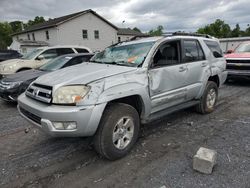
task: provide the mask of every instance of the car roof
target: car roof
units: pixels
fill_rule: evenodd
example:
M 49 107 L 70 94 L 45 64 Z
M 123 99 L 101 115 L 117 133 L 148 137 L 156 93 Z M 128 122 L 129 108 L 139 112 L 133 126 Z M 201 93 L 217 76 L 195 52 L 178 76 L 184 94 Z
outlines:
M 42 50 L 47 49 L 63 48 L 78 48 L 90 50 L 88 47 L 81 46 L 77 46 L 65 45 L 56 45 L 58 46 L 46 47 L 39 47 L 36 49 L 44 49 Z
M 165 36 L 151 37 L 143 38 L 130 41 L 125 41 L 117 44 L 117 46 L 123 46 L 132 44 L 136 44 L 150 42 L 164 41 L 176 39 L 199 39 L 213 41 L 217 41 L 217 39 L 215 38 L 207 38 L 200 36 L 189 36 L 175 35 L 171 35 L 169 36 Z
M 85 56 L 89 55 L 88 56 L 90 55 L 94 55 L 94 53 L 74 53 L 70 54 L 67 54 L 59 56 L 59 57 L 63 58 L 61 57 L 71 57 L 74 58 L 72 57 Z

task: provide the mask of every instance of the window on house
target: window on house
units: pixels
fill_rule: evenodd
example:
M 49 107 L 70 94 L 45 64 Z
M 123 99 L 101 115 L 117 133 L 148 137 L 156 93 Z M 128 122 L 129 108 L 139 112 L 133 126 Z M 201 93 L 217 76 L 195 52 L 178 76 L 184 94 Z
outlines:
M 34 42 L 35 40 L 35 35 L 36 34 L 32 33 L 32 38 Z
M 27 36 L 28 40 L 30 40 L 30 35 L 28 33 Z
M 83 39 L 87 39 L 88 37 L 88 31 L 86 30 L 82 30 L 82 35 Z
M 95 30 L 94 33 L 94 35 L 95 39 L 99 39 L 99 30 Z
M 49 31 L 46 31 L 46 40 L 49 40 Z
M 118 42 L 121 42 L 121 37 L 118 37 Z

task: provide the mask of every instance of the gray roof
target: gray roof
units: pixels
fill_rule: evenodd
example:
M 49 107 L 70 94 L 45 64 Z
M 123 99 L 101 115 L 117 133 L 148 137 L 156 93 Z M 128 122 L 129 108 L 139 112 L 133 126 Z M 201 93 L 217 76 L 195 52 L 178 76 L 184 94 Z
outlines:
M 147 36 L 147 35 L 137 31 L 133 30 L 129 28 L 118 28 L 118 35 L 127 35 L 138 36 L 138 37 L 140 36 L 145 37 L 143 36 Z
M 34 25 L 28 28 L 23 31 L 12 34 L 14 35 L 21 34 L 35 31 L 43 29 L 52 28 L 50 27 L 55 27 L 65 22 L 73 19 L 80 16 L 85 14 L 87 13 L 91 13 L 95 15 L 96 16 L 101 19 L 112 27 L 116 29 L 118 29 L 117 27 L 102 17 L 94 11 L 90 9 L 87 10 L 75 13 L 60 17 L 48 20 L 48 21 Z

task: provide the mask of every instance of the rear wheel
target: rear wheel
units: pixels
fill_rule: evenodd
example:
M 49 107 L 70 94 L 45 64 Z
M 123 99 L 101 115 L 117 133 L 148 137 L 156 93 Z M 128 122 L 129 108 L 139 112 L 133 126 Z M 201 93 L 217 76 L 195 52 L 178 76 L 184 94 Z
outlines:
M 218 87 L 216 83 L 212 81 L 208 81 L 207 85 L 206 86 L 205 90 L 199 104 L 196 107 L 196 111 L 200 113 L 205 114 L 210 113 L 214 111 L 218 96 Z
M 104 113 L 96 134 L 94 138 L 94 146 L 96 151 L 101 155 L 106 158 L 110 160 L 115 160 L 124 157 L 132 148 L 136 142 L 138 137 L 140 124 L 138 112 L 131 106 L 126 104 L 119 103 L 115 104 L 112 104 L 108 106 Z

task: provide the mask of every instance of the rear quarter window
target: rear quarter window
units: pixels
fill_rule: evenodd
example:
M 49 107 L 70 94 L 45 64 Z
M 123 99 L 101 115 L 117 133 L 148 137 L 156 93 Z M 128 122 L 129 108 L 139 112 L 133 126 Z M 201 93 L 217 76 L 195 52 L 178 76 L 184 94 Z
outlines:
M 211 41 L 205 40 L 204 41 L 207 46 L 211 51 L 213 54 L 215 58 L 219 58 L 223 57 L 223 53 L 218 42 L 214 41 Z

